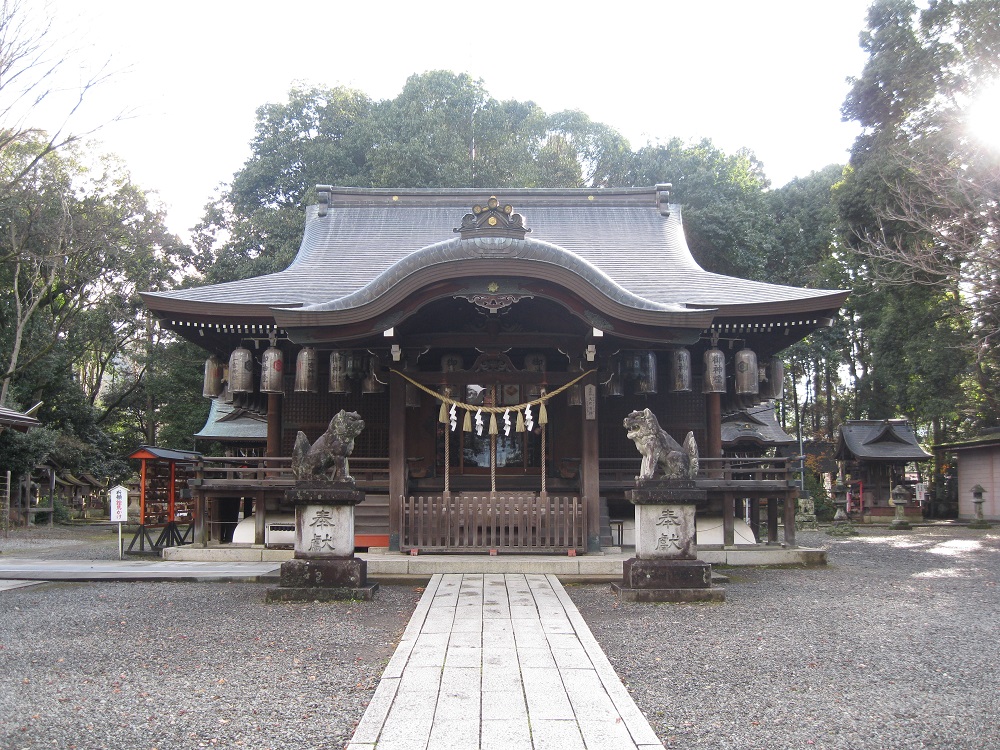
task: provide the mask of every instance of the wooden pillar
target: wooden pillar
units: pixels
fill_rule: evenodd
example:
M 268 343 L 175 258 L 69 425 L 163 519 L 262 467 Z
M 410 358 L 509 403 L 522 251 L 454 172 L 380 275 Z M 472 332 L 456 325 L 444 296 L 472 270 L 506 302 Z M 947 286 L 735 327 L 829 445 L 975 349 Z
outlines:
M 256 494 L 254 502 L 255 510 L 254 517 L 255 521 L 254 534 L 254 543 L 262 546 L 265 542 L 265 525 L 266 521 L 265 498 L 265 490 L 259 490 Z
M 767 500 L 767 508 L 768 544 L 773 544 L 777 543 L 778 513 L 777 502 L 777 498 L 770 496 Z
M 784 542 L 787 547 L 796 547 L 796 534 L 795 517 L 797 508 L 798 488 L 792 488 L 786 494 L 784 500 Z
M 587 388 L 591 388 L 582 410 L 582 419 L 581 432 L 582 436 L 581 477 L 581 484 L 585 502 L 585 512 L 587 520 L 587 552 L 600 553 L 600 500 L 599 455 L 598 406 L 596 395 L 595 375 L 591 375 L 584 379 L 585 394 L 588 393 Z
M 723 545 L 726 547 L 731 547 L 735 545 L 735 504 L 736 500 L 733 492 L 727 492 L 723 494 Z
M 274 393 L 268 393 L 267 422 L 267 438 L 265 454 L 267 458 L 276 458 L 281 456 L 281 444 L 283 417 L 282 413 L 283 403 L 282 394 Z M 255 497 L 254 509 L 255 519 L 254 544 L 261 545 L 265 544 L 265 534 L 266 512 L 263 491 L 259 491 Z M 259 473 L 260 478 L 269 476 L 267 471 Z
M 723 454 L 722 450 L 721 411 L 721 393 L 716 393 L 706 393 L 707 412 L 706 416 L 707 454 L 709 458 L 721 458 Z
M 405 381 L 399 375 L 391 374 L 389 383 L 389 551 L 400 551 L 401 514 L 403 497 L 406 491 L 405 428 L 406 417 L 405 398 Z
M 200 490 L 195 491 L 196 510 L 194 536 L 194 542 L 199 544 L 203 547 L 207 546 L 208 539 L 206 533 L 207 527 L 205 515 L 206 509 L 206 500 L 204 492 Z
M 269 393 L 267 407 L 267 430 L 266 457 L 279 457 L 281 453 L 282 407 L 282 395 L 275 393 Z
M 750 518 L 749 525 L 756 542 L 760 542 L 760 529 L 759 518 L 760 502 L 759 498 L 755 497 L 749 500 L 750 506 L 749 516 Z

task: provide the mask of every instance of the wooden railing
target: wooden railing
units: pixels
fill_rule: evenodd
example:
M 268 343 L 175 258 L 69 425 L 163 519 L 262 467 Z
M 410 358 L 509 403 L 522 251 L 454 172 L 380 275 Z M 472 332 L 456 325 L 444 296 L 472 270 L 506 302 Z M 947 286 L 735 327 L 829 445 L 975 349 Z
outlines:
M 532 494 L 485 494 L 479 495 L 456 495 L 447 500 L 442 496 L 403 497 L 401 548 L 433 551 L 479 551 L 488 550 L 526 552 L 564 552 L 570 549 L 585 551 L 587 539 L 584 503 L 579 497 L 542 497 Z
M 711 489 L 785 489 L 797 478 L 801 457 L 748 457 L 699 458 L 699 478 Z M 641 458 L 601 458 L 599 462 L 600 481 L 602 488 L 628 488 L 634 485 L 640 469 Z
M 284 489 L 294 484 L 290 457 L 204 457 L 195 464 L 195 476 L 190 482 L 191 486 L 214 490 Z M 350 472 L 361 488 L 388 488 L 389 478 L 389 458 L 350 457 L 348 462 Z

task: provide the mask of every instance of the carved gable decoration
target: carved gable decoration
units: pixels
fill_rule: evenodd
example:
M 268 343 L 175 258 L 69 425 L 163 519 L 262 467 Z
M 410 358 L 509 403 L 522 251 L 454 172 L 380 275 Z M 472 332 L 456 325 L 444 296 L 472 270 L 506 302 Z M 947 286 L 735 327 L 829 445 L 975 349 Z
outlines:
M 522 215 L 514 213 L 511 205 L 501 205 L 496 196 L 491 196 L 485 205 L 474 205 L 471 213 L 463 217 L 461 226 L 453 231 L 461 233 L 461 239 L 473 239 L 479 237 L 500 237 L 516 239 L 524 239 L 525 234 L 531 230 L 525 227 Z

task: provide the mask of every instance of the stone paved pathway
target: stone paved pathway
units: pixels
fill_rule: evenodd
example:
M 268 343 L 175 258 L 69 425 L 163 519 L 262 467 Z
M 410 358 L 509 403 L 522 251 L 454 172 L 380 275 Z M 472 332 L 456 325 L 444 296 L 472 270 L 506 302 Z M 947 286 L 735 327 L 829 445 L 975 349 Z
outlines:
M 663 747 L 625 689 L 559 581 L 551 574 L 438 574 L 430 580 L 347 750 L 655 750 Z

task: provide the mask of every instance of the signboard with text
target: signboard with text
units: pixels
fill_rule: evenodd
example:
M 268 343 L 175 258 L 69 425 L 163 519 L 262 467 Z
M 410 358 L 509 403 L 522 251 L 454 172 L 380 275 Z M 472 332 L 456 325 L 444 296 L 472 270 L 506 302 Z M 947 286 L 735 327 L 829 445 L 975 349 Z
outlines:
M 128 491 L 126 487 L 120 485 L 114 487 L 109 490 L 110 520 L 113 523 L 127 523 L 128 496 Z

